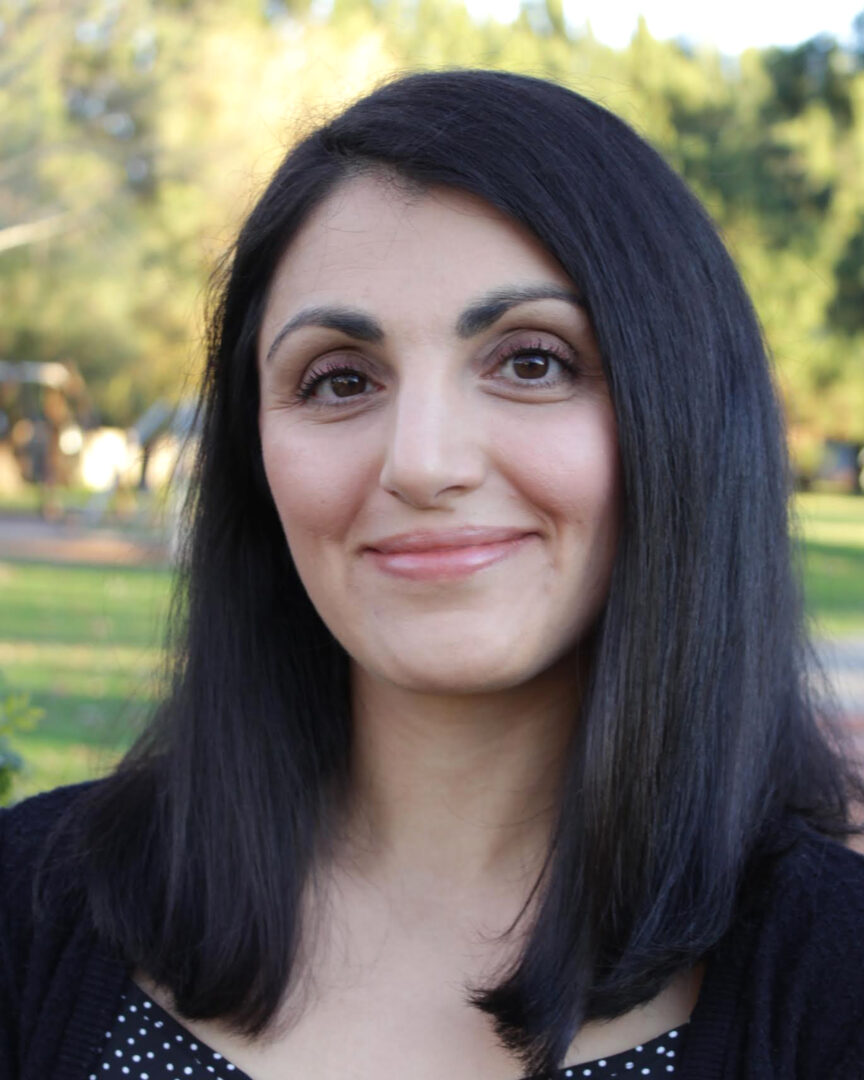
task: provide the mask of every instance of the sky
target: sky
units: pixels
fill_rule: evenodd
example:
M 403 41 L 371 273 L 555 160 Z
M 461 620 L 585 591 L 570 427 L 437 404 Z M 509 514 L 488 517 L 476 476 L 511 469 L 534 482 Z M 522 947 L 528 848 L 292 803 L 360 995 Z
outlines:
M 569 22 L 578 28 L 589 19 L 596 38 L 618 49 L 628 44 L 640 13 L 646 17 L 648 27 L 653 36 L 660 39 L 684 37 L 696 44 L 713 45 L 726 54 L 737 54 L 749 47 L 762 48 L 771 45 L 794 45 L 825 31 L 842 41 L 850 40 L 853 17 L 864 9 L 864 0 L 822 0 L 797 4 L 778 0 L 725 0 L 721 3 L 701 3 L 689 0 L 564 0 L 565 12 Z M 491 15 L 509 22 L 518 12 L 519 0 L 466 0 L 469 10 L 479 15 Z

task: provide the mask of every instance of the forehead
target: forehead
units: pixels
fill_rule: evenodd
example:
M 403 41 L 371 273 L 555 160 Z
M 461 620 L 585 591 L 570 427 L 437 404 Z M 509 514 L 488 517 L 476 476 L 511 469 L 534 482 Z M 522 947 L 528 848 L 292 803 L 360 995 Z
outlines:
M 371 309 L 379 313 L 424 314 L 432 321 L 447 321 L 472 298 L 503 284 L 556 284 L 565 288 L 573 285 L 559 264 L 528 230 L 482 200 L 460 190 L 437 187 L 419 190 L 381 176 L 361 176 L 346 182 L 318 206 L 289 245 L 273 277 L 261 333 L 262 344 L 292 312 L 311 304 L 340 302 Z

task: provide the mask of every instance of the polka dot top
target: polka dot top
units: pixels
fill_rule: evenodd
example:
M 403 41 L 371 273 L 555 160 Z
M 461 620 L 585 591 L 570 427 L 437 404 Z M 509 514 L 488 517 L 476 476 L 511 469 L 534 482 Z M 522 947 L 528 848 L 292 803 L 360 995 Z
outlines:
M 130 980 L 122 997 L 119 1011 L 110 1030 L 106 1032 L 100 1056 L 88 1080 L 234 1080 L 250 1080 L 248 1075 L 196 1038 Z M 597 1060 L 563 1068 L 550 1076 L 535 1077 L 528 1080 L 580 1080 L 585 1076 L 596 1080 L 634 1080 L 666 1078 L 675 1074 L 677 1060 L 687 1029 L 685 1025 L 630 1050 Z

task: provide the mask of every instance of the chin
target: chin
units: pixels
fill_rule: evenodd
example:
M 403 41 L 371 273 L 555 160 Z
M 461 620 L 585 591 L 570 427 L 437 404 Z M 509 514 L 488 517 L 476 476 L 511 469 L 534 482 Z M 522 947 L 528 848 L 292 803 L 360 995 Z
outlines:
M 544 670 L 546 665 L 540 663 L 516 662 L 511 651 L 506 655 L 488 655 L 466 654 L 469 650 L 463 650 L 461 655 L 454 655 L 450 649 L 443 650 L 437 657 L 433 648 L 426 648 L 417 656 L 393 657 L 378 669 L 377 675 L 393 685 L 414 693 L 459 696 L 496 693 L 510 690 L 530 682 Z

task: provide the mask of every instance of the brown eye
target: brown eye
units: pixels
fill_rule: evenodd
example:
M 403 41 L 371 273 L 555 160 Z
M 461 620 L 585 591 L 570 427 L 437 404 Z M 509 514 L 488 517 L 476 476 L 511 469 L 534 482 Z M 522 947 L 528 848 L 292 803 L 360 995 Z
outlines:
M 366 387 L 367 381 L 366 377 L 357 373 L 343 373 L 330 376 L 330 385 L 335 396 L 342 398 L 350 397 L 363 392 Z
M 527 354 L 520 356 L 515 356 L 512 360 L 513 372 L 521 379 L 526 380 L 539 379 L 545 377 L 549 370 L 549 358 L 540 354 Z

